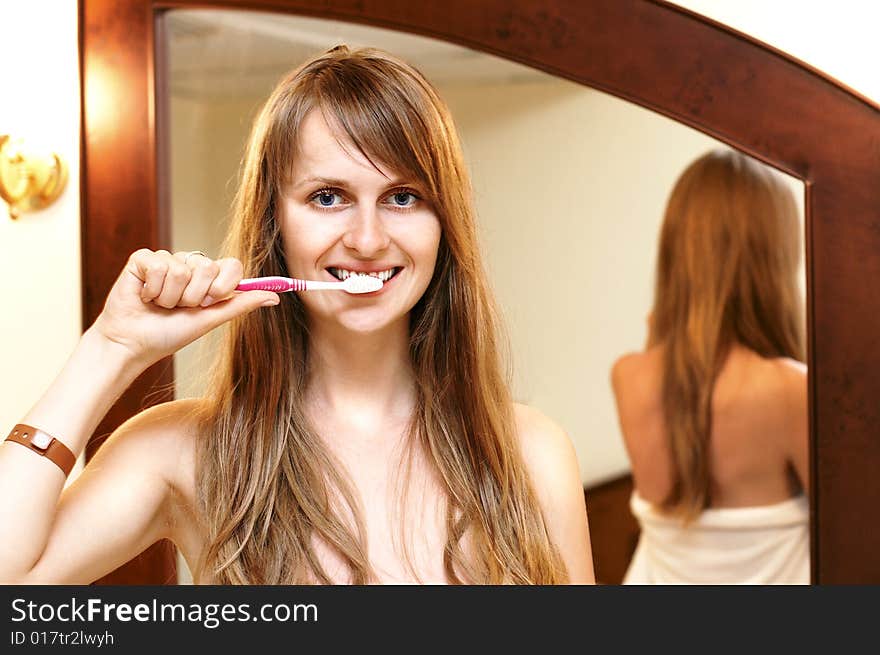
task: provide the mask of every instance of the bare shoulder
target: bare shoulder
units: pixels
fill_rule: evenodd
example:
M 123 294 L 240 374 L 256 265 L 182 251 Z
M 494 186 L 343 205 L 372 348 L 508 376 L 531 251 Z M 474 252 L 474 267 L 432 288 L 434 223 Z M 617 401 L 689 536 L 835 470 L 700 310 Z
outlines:
M 806 383 L 807 373 L 807 365 L 793 358 L 787 357 L 770 357 L 764 356 L 745 346 L 737 345 L 731 353 L 731 361 L 738 361 L 740 367 L 748 371 L 751 377 L 757 378 L 758 383 L 762 382 L 768 386 L 779 388 L 789 386 L 798 386 Z
M 617 358 L 612 365 L 610 375 L 612 384 L 616 389 L 635 372 L 639 370 L 644 365 L 645 353 L 641 352 L 630 352 L 622 355 Z
M 612 365 L 610 375 L 613 388 L 616 394 L 623 390 L 641 389 L 650 383 L 661 364 L 662 353 L 660 347 L 654 347 L 644 351 L 626 353 L 617 358 Z
M 192 476 L 190 464 L 194 461 L 195 443 L 198 432 L 203 404 L 201 399 L 181 399 L 155 405 L 135 415 L 122 424 L 99 449 L 94 461 L 97 467 L 105 459 L 112 459 L 115 464 L 132 464 L 141 470 L 159 474 L 171 485 L 176 487 Z
M 557 510 L 561 505 L 561 499 L 572 493 L 582 495 L 583 488 L 577 455 L 573 444 L 568 434 L 555 422 L 538 409 L 520 404 L 514 404 L 516 426 L 523 458 L 530 477 L 546 513 Z
M 112 435 L 112 440 L 124 440 L 128 442 L 149 442 L 154 450 L 177 453 L 191 444 L 197 434 L 203 403 L 201 399 L 187 398 L 158 404 L 144 410 L 124 422 Z
M 743 361 L 750 362 L 747 369 L 753 372 L 751 377 L 755 390 L 763 396 L 772 398 L 779 402 L 790 400 L 796 401 L 806 394 L 807 372 L 807 365 L 789 357 L 763 357 L 751 351 L 747 351 L 747 355 Z
M 582 481 L 576 454 L 572 441 L 562 428 L 539 410 L 525 405 L 515 404 L 514 409 L 516 425 L 523 457 L 551 538 L 566 565 L 570 582 L 582 584 L 595 582 L 593 570 L 589 531 Z
M 612 391 L 620 419 L 627 423 L 652 412 L 656 412 L 662 376 L 662 351 L 658 346 L 645 351 L 628 353 L 621 356 L 612 365 L 610 379 Z
M 788 406 L 799 412 L 805 411 L 807 401 L 807 364 L 790 358 L 775 358 L 769 361 L 776 374 L 779 387 L 779 393 L 786 399 Z
M 807 378 L 807 365 L 804 363 L 791 358 L 781 357 L 770 360 L 775 367 L 780 373 L 789 383 L 798 384 L 805 383 Z
M 529 467 L 538 469 L 538 473 L 544 473 L 546 469 L 553 469 L 560 465 L 566 464 L 572 461 L 577 462 L 574 447 L 567 433 L 555 422 L 538 409 L 517 402 L 514 406 L 515 422 L 523 454 Z

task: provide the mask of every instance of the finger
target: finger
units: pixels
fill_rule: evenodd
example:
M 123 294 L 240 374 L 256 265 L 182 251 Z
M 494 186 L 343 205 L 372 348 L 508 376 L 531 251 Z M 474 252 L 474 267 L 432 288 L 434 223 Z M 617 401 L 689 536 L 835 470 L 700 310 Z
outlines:
M 280 298 L 278 294 L 266 291 L 253 291 L 244 293 L 236 293 L 226 300 L 216 302 L 212 305 L 199 310 L 197 317 L 205 322 L 206 331 L 214 328 L 238 316 L 244 315 L 261 307 L 270 307 L 279 304 Z
M 157 305 L 169 309 L 178 306 L 183 293 L 192 276 L 190 268 L 166 251 L 158 251 L 163 254 L 162 259 L 167 265 L 167 269 L 160 293 L 153 301 Z
M 143 301 L 148 302 L 157 297 L 161 292 L 167 270 L 167 261 L 163 255 L 148 249 L 140 249 L 131 255 L 125 269 L 134 282 L 132 290 L 136 289 Z
M 178 251 L 174 253 L 174 257 L 184 263 L 184 264 L 192 266 L 195 261 L 199 259 L 210 259 L 207 255 L 200 251 Z
M 178 305 L 188 307 L 196 307 L 201 305 L 209 289 L 220 272 L 220 265 L 209 258 L 199 255 L 195 255 L 188 258 L 188 266 L 191 272 L 191 277 L 182 295 Z
M 235 258 L 224 258 L 216 261 L 220 270 L 209 288 L 207 292 L 207 296 L 202 304 L 206 306 L 218 300 L 225 299 L 231 295 L 243 277 L 243 267 L 240 261 Z

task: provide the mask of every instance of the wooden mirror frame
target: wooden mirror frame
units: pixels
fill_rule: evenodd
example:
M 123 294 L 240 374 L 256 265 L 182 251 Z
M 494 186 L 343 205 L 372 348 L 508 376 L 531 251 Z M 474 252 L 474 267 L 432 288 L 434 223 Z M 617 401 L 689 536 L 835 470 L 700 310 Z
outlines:
M 164 156 L 157 135 L 164 121 L 155 88 L 156 71 L 163 70 L 161 13 L 170 8 L 216 8 L 278 11 L 373 25 L 438 38 L 513 60 L 631 101 L 703 132 L 805 181 L 812 581 L 816 583 L 880 583 L 880 438 L 880 128 L 880 107 L 815 70 L 747 36 L 660 0 L 447 0 L 441 3 L 340 0 L 80 0 L 82 115 L 81 185 L 83 326 L 88 327 L 99 314 L 108 291 L 130 253 L 140 247 L 167 247 L 167 193 L 157 167 Z M 156 391 L 156 385 L 174 381 L 168 360 L 146 372 L 118 401 L 96 431 L 96 441 L 147 405 L 170 397 Z M 174 583 L 173 548 L 159 544 L 100 583 Z

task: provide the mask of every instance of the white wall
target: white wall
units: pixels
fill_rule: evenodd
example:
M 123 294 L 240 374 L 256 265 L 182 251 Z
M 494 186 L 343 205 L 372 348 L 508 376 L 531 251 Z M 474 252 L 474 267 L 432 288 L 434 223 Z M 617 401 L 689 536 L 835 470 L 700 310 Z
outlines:
M 21 137 L 41 150 L 57 152 L 69 165 L 68 185 L 56 203 L 42 211 L 22 215 L 16 222 L 9 219 L 5 203 L 0 199 L 0 278 L 3 290 L 2 324 L 0 338 L 0 439 L 29 410 L 66 360 L 81 333 L 79 174 L 79 103 L 77 7 L 76 1 L 34 0 L 27 2 L 0 2 L 2 86 L 0 90 L 0 133 Z

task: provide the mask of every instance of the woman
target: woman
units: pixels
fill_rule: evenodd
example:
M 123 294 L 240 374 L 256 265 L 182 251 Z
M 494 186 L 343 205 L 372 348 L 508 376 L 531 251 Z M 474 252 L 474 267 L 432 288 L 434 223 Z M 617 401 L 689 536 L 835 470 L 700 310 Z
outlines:
M 593 575 L 583 494 L 573 449 L 565 433 L 539 412 L 514 405 L 500 373 L 492 301 L 479 256 L 467 177 L 452 120 L 433 88 L 409 66 L 382 52 L 338 47 L 301 66 L 278 85 L 256 121 L 245 158 L 227 257 L 214 261 L 200 253 L 134 252 L 109 294 L 105 308 L 43 398 L 22 421 L 35 435 L 49 434 L 77 455 L 112 402 L 145 368 L 227 321 L 231 321 L 208 397 L 160 404 L 137 415 L 114 432 L 76 481 L 63 491 L 60 467 L 9 441 L 0 448 L 3 537 L 0 576 L 7 583 L 85 583 L 101 577 L 161 538 L 171 539 L 182 551 L 198 582 L 224 584 L 420 582 L 437 583 L 589 583 Z M 338 291 L 232 293 L 242 277 L 277 275 L 333 281 L 353 273 L 370 273 L 386 280 L 380 292 L 361 296 Z
M 679 178 L 668 201 L 660 238 L 654 305 L 649 322 L 649 336 L 646 351 L 623 356 L 614 363 L 611 376 L 622 433 L 631 462 L 634 485 L 631 507 L 643 532 L 624 581 L 631 583 L 809 583 L 807 484 L 807 411 L 802 302 L 798 281 L 800 254 L 799 223 L 794 196 L 777 173 L 740 153 L 718 149 L 693 162 Z

